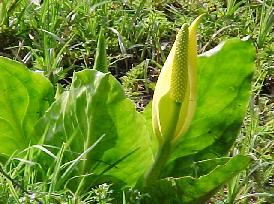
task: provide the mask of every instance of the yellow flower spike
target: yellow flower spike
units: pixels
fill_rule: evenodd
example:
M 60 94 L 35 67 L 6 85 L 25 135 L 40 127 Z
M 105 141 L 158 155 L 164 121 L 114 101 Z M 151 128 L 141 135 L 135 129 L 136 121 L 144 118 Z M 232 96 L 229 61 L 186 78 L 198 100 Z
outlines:
M 197 50 L 197 46 L 196 31 L 202 15 L 198 16 L 189 27 L 184 24 L 176 36 L 176 40 L 166 61 L 163 67 L 157 83 L 155 89 L 152 105 L 152 113 L 153 129 L 155 134 L 158 138 L 160 144 L 162 144 L 168 140 L 171 144 L 175 142 L 188 130 L 195 111 L 196 103 L 197 82 L 196 82 Z

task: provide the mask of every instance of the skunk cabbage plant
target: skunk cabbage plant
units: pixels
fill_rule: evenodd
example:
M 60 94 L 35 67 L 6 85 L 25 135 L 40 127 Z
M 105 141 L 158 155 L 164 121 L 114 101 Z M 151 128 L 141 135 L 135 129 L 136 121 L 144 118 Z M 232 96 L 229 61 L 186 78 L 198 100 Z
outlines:
M 81 195 L 85 194 L 87 190 L 101 183 L 110 182 L 115 190 L 115 199 L 121 204 L 122 195 L 128 187 L 135 188 L 151 196 L 146 196 L 139 202 L 144 203 L 204 203 L 223 185 L 248 166 L 250 159 L 243 155 L 227 156 L 239 132 L 250 97 L 250 89 L 254 63 L 254 49 L 250 41 L 237 39 L 226 40 L 215 48 L 197 57 L 196 30 L 201 19 L 201 15 L 190 26 L 184 25 L 179 31 L 173 46 L 157 82 L 152 104 L 147 106 L 143 113 L 136 111 L 134 103 L 127 98 L 119 81 L 107 72 L 105 51 L 99 52 L 95 69 L 88 69 L 74 73 L 71 86 L 54 100 L 54 90 L 48 79 L 38 73 L 30 71 L 22 64 L 0 56 L 0 150 L 1 158 L 16 157 L 23 157 L 39 145 L 38 153 L 34 154 L 32 159 L 49 172 L 59 166 L 59 173 L 55 172 L 53 180 L 47 183 L 55 182 L 55 191 L 67 188 Z M 102 47 L 104 41 L 102 35 L 98 46 Z M 38 173 L 37 179 L 43 180 L 43 173 Z M 105 61 L 100 63 L 100 58 Z M 126 193 L 123 200 L 127 199 Z

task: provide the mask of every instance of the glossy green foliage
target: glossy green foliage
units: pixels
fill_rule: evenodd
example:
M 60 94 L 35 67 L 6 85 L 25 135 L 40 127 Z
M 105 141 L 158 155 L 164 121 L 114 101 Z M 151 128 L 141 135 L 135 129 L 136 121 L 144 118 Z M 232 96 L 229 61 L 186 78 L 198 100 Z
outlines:
M 152 198 L 159 198 L 159 200 L 150 200 L 147 202 L 152 202 L 159 203 L 160 200 L 169 203 L 202 203 L 208 199 L 219 187 L 242 170 L 247 167 L 249 161 L 248 157 L 240 156 L 233 158 L 228 162 L 228 158 L 224 158 L 227 154 L 238 134 L 246 111 L 250 96 L 251 81 L 254 69 L 255 50 L 249 41 L 242 41 L 238 39 L 233 39 L 224 42 L 215 48 L 198 57 L 198 85 L 197 108 L 192 122 L 190 128 L 186 134 L 182 136 L 173 150 L 170 158 L 165 168 L 162 172 L 161 178 L 165 178 L 172 177 L 169 179 L 163 179 L 151 187 Z M 151 105 L 143 112 L 149 127 L 151 126 Z M 151 134 L 151 137 L 154 153 L 157 149 L 157 138 Z M 156 189 L 160 191 L 156 192 L 152 189 Z
M 179 159 L 186 160 L 199 161 L 205 159 L 216 158 L 226 155 L 231 146 L 235 140 L 243 121 L 250 96 L 251 79 L 254 71 L 254 66 L 255 50 L 249 41 L 244 41 L 237 39 L 232 39 L 224 42 L 213 49 L 199 56 L 198 61 L 198 88 L 197 107 L 195 115 L 189 130 L 185 135 L 181 137 L 170 159 L 170 163 L 176 160 L 181 163 Z M 147 122 L 150 124 L 151 106 L 148 106 L 144 113 Z M 153 143 L 156 147 L 155 137 L 151 136 Z M 174 171 L 179 167 L 177 166 Z
M 238 39 L 231 39 L 223 43 L 206 53 L 200 56 L 198 62 L 198 94 L 197 109 L 193 121 L 187 134 L 181 138 L 172 156 L 171 160 L 190 155 L 196 161 L 224 156 L 228 152 L 236 138 L 240 129 L 250 99 L 251 81 L 254 69 L 255 49 L 249 41 L 242 41 Z
M 91 146 L 103 135 L 103 138 L 85 157 L 79 168 L 79 174 L 91 173 L 98 175 L 98 179 L 102 180 L 109 179 L 124 186 L 134 186 L 138 179 L 152 163 L 152 153 L 148 139 L 148 135 L 145 122 L 141 114 L 136 111 L 133 102 L 126 98 L 122 87 L 119 83 L 112 75 L 99 72 L 95 70 L 85 70 L 74 74 L 73 81 L 70 90 L 62 94 L 53 104 L 42 119 L 36 126 L 34 135 L 45 135 L 44 144 L 48 144 L 59 147 L 64 143 L 68 144 L 69 150 L 64 156 L 71 160 L 75 158 Z
M 17 150 L 21 150 L 29 145 L 30 141 L 30 134 L 33 130 L 33 126 L 40 117 L 42 116 L 53 100 L 53 96 L 54 92 L 53 87 L 49 81 L 44 77 L 41 74 L 35 73 L 29 70 L 22 64 L 3 57 L 0 57 L 0 99 L 0 139 L 1 143 L 0 148 L 0 154 L 11 155 Z

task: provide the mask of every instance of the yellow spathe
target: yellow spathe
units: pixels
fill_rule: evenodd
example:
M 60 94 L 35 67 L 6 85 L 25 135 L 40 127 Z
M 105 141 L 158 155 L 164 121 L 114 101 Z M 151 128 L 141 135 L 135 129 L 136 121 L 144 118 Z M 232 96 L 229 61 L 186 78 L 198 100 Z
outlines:
M 202 16 L 202 15 L 195 19 L 189 27 L 184 24 L 176 36 L 176 40 L 164 65 L 155 88 L 152 105 L 152 120 L 154 132 L 158 139 L 160 144 L 163 144 L 167 140 L 173 143 L 187 131 L 195 112 L 197 87 L 196 77 L 197 61 L 197 46 L 196 31 Z

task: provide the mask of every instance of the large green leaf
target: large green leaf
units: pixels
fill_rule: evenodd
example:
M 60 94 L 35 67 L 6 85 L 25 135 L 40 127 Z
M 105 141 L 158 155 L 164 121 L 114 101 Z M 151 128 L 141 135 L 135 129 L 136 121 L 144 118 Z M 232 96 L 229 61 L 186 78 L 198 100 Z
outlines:
M 176 158 L 192 154 L 199 153 L 200 159 L 219 157 L 226 154 L 235 140 L 243 121 L 250 97 L 251 81 L 254 69 L 255 50 L 250 42 L 237 39 L 233 39 L 222 43 L 212 50 L 200 56 L 198 62 L 198 74 L 199 78 L 198 87 L 198 93 L 197 110 L 190 128 L 187 134 L 182 137 L 176 148 L 172 158 Z
M 149 186 L 147 190 L 150 192 L 151 198 L 146 201 L 146 203 L 170 203 L 174 204 L 178 203 L 183 204 L 201 204 L 206 202 L 225 182 L 229 181 L 232 177 L 236 175 L 241 171 L 246 168 L 250 161 L 250 158 L 240 155 L 238 155 L 231 159 L 227 162 L 222 165 L 218 166 L 212 171 L 205 175 L 198 178 L 194 178 L 189 176 L 177 178 L 173 178 L 171 177 L 160 180 Z
M 198 96 L 197 107 L 195 115 L 189 130 L 178 142 L 171 156 L 168 168 L 170 170 L 164 172 L 168 175 L 178 174 L 185 175 L 187 174 L 178 171 L 185 169 L 188 165 L 192 165 L 194 161 L 198 161 L 206 159 L 222 157 L 227 154 L 237 136 L 245 115 L 250 96 L 251 79 L 253 74 L 255 53 L 253 47 L 249 41 L 244 41 L 237 39 L 232 39 L 224 42 L 215 48 L 199 56 L 198 61 Z M 144 113 L 149 127 L 151 126 L 151 122 L 149 118 L 151 113 L 150 106 Z
M 106 74 L 93 70 L 85 70 L 74 74 L 73 81 L 70 90 L 63 93 L 59 99 L 55 101 L 49 110 L 37 125 L 35 135 L 45 135 L 45 144 L 48 144 L 61 147 L 62 143 L 67 143 L 71 142 L 69 146 L 71 152 L 75 152 L 75 155 L 66 154 L 69 160 L 75 158 L 81 153 L 91 146 L 102 136 L 104 136 L 100 142 L 88 153 L 81 165 L 82 171 L 77 173 L 92 173 L 95 175 L 99 175 L 117 180 L 125 186 L 134 186 L 140 176 L 144 174 L 152 162 L 152 152 L 150 148 L 146 126 L 143 116 L 136 111 L 134 103 L 127 99 L 121 86 L 117 80 L 110 74 Z
M 36 122 L 43 114 L 53 100 L 54 90 L 50 82 L 40 74 L 32 72 L 29 70 L 22 64 L 0 56 L 0 80 L 1 84 L 0 89 L 0 139 L 1 142 L 0 147 L 0 154 L 9 155 L 28 146 L 30 142 L 30 134 L 33 130 L 33 126 Z

